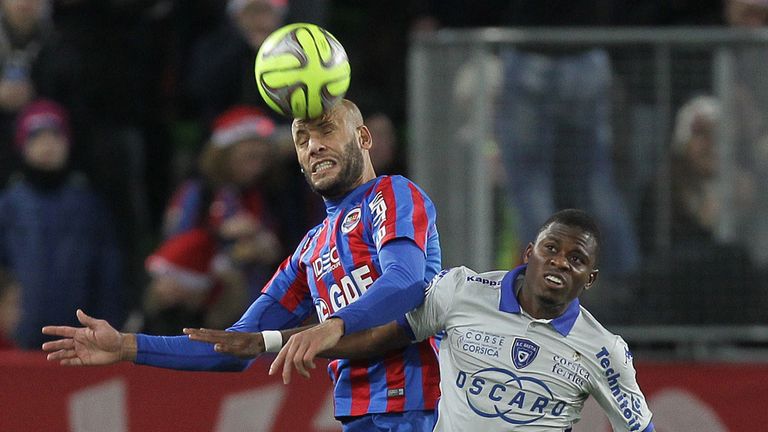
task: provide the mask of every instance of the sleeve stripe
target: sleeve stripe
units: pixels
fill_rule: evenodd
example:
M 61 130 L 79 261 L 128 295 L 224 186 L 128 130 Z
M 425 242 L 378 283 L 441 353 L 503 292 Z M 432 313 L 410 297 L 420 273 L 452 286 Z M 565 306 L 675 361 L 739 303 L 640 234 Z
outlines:
M 428 227 L 428 220 L 424 200 L 419 190 L 411 182 L 408 185 L 411 191 L 413 206 L 413 217 L 414 239 L 418 246 L 424 251 L 426 248 L 426 242 Z

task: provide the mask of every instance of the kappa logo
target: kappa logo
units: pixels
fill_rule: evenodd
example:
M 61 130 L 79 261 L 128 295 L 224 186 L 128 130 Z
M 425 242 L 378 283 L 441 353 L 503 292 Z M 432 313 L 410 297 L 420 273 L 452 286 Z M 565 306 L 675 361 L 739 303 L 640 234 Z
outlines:
M 523 369 L 532 363 L 535 359 L 539 351 L 539 347 L 537 344 L 530 340 L 522 338 L 515 338 L 513 344 L 511 355 L 514 364 L 517 369 Z
M 342 223 L 341 228 L 342 232 L 346 234 L 350 232 L 357 226 L 361 219 L 361 207 L 356 207 L 346 214 Z

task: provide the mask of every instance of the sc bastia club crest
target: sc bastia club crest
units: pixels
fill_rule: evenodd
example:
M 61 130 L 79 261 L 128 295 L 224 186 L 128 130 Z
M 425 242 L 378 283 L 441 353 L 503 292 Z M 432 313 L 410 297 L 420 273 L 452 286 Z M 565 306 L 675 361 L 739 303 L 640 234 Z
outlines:
M 530 340 L 522 338 L 515 338 L 514 340 L 511 354 L 514 365 L 517 369 L 523 369 L 532 363 L 535 359 L 539 351 L 539 347 L 537 344 Z

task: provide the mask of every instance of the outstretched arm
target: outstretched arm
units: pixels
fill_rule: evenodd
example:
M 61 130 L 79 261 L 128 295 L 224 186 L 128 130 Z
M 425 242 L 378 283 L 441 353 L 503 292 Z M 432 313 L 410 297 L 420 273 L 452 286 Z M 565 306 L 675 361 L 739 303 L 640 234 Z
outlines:
M 406 346 L 412 342 L 406 331 L 394 321 L 385 325 L 344 336 L 336 345 L 317 354 L 319 357 L 330 358 L 363 359 L 382 355 L 392 350 Z M 310 355 L 310 350 L 304 349 L 306 344 L 289 343 L 280 350 L 278 355 L 271 365 L 269 371 L 269 375 L 275 375 L 282 365 L 283 383 L 288 384 L 291 380 L 291 371 L 294 367 L 300 375 L 309 378 L 309 369 L 315 369 L 314 355 Z M 289 339 L 293 340 L 296 336 Z
M 47 360 L 57 361 L 66 366 L 82 366 L 105 365 L 116 363 L 120 361 L 133 361 L 136 357 L 137 348 L 135 334 L 119 332 L 106 321 L 91 317 L 78 309 L 76 313 L 79 321 L 85 327 L 53 326 L 47 326 L 42 329 L 43 334 L 63 337 L 58 340 L 44 343 L 41 348 L 48 353 Z
M 363 359 L 382 355 L 392 350 L 406 346 L 411 342 L 410 336 L 396 321 L 382 326 L 345 336 L 334 346 L 319 353 L 320 357 L 331 358 Z M 187 329 L 183 331 L 193 340 L 213 344 L 215 352 L 226 353 L 242 358 L 254 358 L 266 352 L 263 332 L 253 333 L 247 333 L 207 329 Z M 315 367 L 313 358 L 307 357 L 301 358 L 295 355 L 300 346 L 293 344 L 282 348 L 270 367 L 269 375 L 273 375 L 283 366 L 283 380 L 286 384 L 290 382 L 291 376 L 291 370 L 294 366 L 302 376 L 309 377 L 309 373 L 307 369 Z M 280 331 L 282 342 L 286 342 L 294 335 L 317 326 L 306 326 L 297 328 Z

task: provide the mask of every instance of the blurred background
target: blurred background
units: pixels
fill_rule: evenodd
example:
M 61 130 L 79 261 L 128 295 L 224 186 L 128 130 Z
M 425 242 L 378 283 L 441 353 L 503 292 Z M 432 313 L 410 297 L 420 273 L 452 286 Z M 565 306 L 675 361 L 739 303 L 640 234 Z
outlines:
M 658 406 L 683 407 L 708 425 L 666 423 L 666 430 L 753 430 L 745 406 L 763 406 L 765 391 L 754 387 L 768 375 L 768 5 L 768 0 L 547 0 L 407 1 L 291 0 L 0 0 L 0 279 L 0 381 L 65 373 L 39 361 L 43 324 L 72 324 L 78 306 L 127 330 L 178 335 L 184 326 L 227 327 L 252 303 L 277 264 L 324 215 L 323 203 L 307 188 L 296 164 L 287 120 L 270 111 L 261 100 L 253 80 L 253 58 L 266 35 L 287 22 L 312 22 L 327 28 L 344 45 L 352 66 L 352 82 L 346 97 L 359 104 L 374 137 L 374 163 L 378 174 L 403 174 L 419 183 L 437 204 L 444 266 L 466 265 L 480 271 L 515 267 L 538 226 L 557 209 L 578 206 L 597 217 L 604 233 L 599 282 L 582 301 L 608 329 L 623 335 L 635 352 L 641 386 L 655 394 Z M 127 420 L 106 426 L 87 402 L 50 399 L 61 407 L 54 416 L 75 430 L 131 430 L 138 424 L 132 406 L 141 405 L 135 369 L 115 368 L 111 378 L 127 375 L 127 380 L 83 400 L 114 401 Z M 333 421 L 297 426 L 280 417 L 264 430 L 335 430 Z M 274 409 L 297 400 L 282 394 L 242 401 Z M 588 414 L 582 430 L 604 431 L 604 425 Z M 248 416 L 230 424 L 220 419 L 216 430 L 238 430 Z M 665 391 L 664 383 L 676 379 L 687 396 Z M 76 391 L 83 375 L 63 386 Z M 221 409 L 211 408 L 210 431 Z M 35 385 L 26 400 L 39 398 Z M 177 383 L 193 378 L 171 374 Z M 30 415 L 42 408 L 27 404 Z M 746 401 L 736 395 L 760 395 Z

